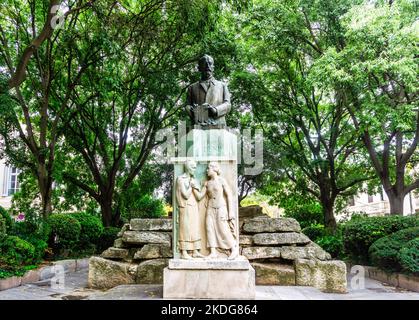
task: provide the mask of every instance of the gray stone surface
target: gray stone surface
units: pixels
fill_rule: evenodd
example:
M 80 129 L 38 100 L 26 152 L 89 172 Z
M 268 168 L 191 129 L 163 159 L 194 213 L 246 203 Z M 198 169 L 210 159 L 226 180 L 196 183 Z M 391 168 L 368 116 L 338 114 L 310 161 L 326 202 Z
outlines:
M 106 291 L 91 289 L 86 288 L 87 284 L 88 270 L 84 269 L 73 273 L 69 273 L 65 275 L 65 290 L 53 289 L 48 285 L 42 286 L 38 286 L 34 284 L 28 284 L 18 287 L 2 291 L 0 291 L 0 300 L 78 300 L 82 299 L 103 300 L 131 300 L 154 299 L 162 299 L 163 285 L 122 285 Z M 348 294 L 324 293 L 317 289 L 312 287 L 290 286 L 264 286 L 260 285 L 256 286 L 256 299 L 269 300 L 377 300 L 419 300 L 419 293 L 409 291 L 394 287 L 369 278 L 365 278 L 365 287 L 351 287 L 350 274 L 348 274 Z
M 171 237 L 169 233 L 160 232 L 146 231 L 126 231 L 123 235 L 123 240 L 125 243 L 132 244 L 150 244 L 148 243 L 157 244 L 162 244 L 171 245 Z
M 124 248 L 127 246 L 124 243 L 122 238 L 119 238 L 115 239 L 113 247 L 118 248 Z M 122 237 L 122 234 L 121 235 Z
M 347 283 L 346 266 L 344 262 L 336 260 L 330 261 L 326 261 L 302 259 L 297 259 L 295 262 L 296 284 L 300 286 L 311 286 L 319 289 L 324 292 L 342 293 L 346 293 L 347 289 Z
M 83 270 L 83 269 L 87 269 L 89 266 L 89 262 L 90 258 L 85 258 L 81 259 L 77 259 L 76 262 L 76 271 Z
M 306 245 L 306 247 L 314 248 L 316 257 L 321 260 L 329 260 L 331 259 L 331 255 L 322 248 L 317 244 L 316 243 L 311 241 L 311 242 Z
M 239 238 L 239 245 L 242 246 L 249 246 L 253 245 L 253 236 L 251 235 L 240 235 Z
M 117 235 L 118 237 L 122 237 L 123 233 L 126 231 L 130 230 L 130 224 L 126 223 L 128 224 L 124 224 L 120 231 Z
M 68 259 L 70 260 L 63 260 L 57 261 L 52 264 L 56 265 L 60 265 L 64 267 L 64 272 L 75 272 L 76 270 L 76 260 L 72 259 Z
M 143 262 L 138 265 L 136 277 L 136 283 L 141 284 L 163 284 L 163 272 L 164 268 L 168 266 L 168 259 L 154 259 L 152 260 L 148 260 Z
M 306 244 L 310 242 L 310 239 L 305 235 L 301 233 L 291 232 L 285 233 L 258 233 L 253 236 L 254 244 L 257 245 L 274 245 L 295 244 Z
M 279 247 L 244 247 L 241 254 L 250 260 L 260 259 L 275 258 L 280 258 L 281 256 L 282 249 Z
M 200 269 L 205 270 L 209 269 L 216 270 L 249 270 L 249 262 L 245 257 L 241 256 L 234 260 L 220 259 L 195 259 L 191 260 L 181 259 L 170 259 L 168 264 L 169 269 L 176 269 L 195 270 Z
M 295 277 L 295 271 L 293 266 L 287 265 L 283 265 L 276 263 L 264 263 L 252 262 L 251 264 L 255 270 L 256 274 L 256 285 L 271 285 L 292 286 L 296 284 Z
M 127 249 L 111 247 L 102 252 L 101 256 L 102 258 L 113 259 L 125 259 L 127 258 L 129 254 L 129 250 Z
M 22 276 L 21 282 L 22 286 L 24 284 L 32 283 L 36 282 L 40 280 L 40 275 L 39 271 L 35 270 L 31 270 L 27 272 L 26 272 L 24 276 Z
M 136 253 L 134 255 L 134 259 L 148 259 L 165 258 L 169 258 L 173 257 L 173 254 L 170 245 L 164 244 L 148 244 L 139 249 L 138 249 Z
M 301 247 L 291 246 L 284 246 L 282 247 L 281 248 L 281 258 L 288 260 L 303 259 L 315 259 L 326 260 L 326 257 L 330 259 L 330 255 L 321 248 L 320 247 L 310 246 Z
M 159 219 L 132 219 L 130 222 L 130 228 L 131 230 L 140 231 L 171 231 L 173 226 L 172 221 L 172 219 L 161 218 Z
M 295 219 L 291 218 L 276 218 L 262 217 L 258 217 L 249 220 L 244 223 L 243 227 L 243 231 L 249 233 L 254 233 L 275 232 L 300 232 L 301 230 L 299 223 Z
M 137 265 L 109 260 L 98 257 L 91 257 L 89 265 L 89 269 L 88 284 L 90 288 L 95 288 L 106 289 L 114 287 L 118 285 L 125 284 L 131 284 L 135 283 L 135 278 L 137 270 Z
M 165 268 L 164 271 L 163 297 L 169 299 L 255 299 L 255 270 L 249 265 L 247 270 L 217 269 L 173 269 Z

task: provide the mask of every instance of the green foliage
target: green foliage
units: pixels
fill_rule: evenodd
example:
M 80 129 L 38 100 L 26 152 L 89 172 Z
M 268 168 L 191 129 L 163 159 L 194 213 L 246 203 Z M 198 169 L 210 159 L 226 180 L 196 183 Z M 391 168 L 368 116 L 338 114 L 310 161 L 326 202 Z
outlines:
M 326 230 L 323 224 L 313 224 L 309 226 L 302 229 L 302 232 L 313 241 L 316 242 L 317 239 L 322 237 L 326 235 Z
M 342 258 L 343 256 L 344 248 L 343 243 L 343 239 L 341 234 L 337 234 L 333 235 L 327 235 L 321 236 L 314 241 L 326 251 L 331 254 L 332 258 Z
M 418 216 L 414 215 L 415 216 L 395 216 L 373 217 L 365 217 L 367 218 L 358 217 L 353 220 L 351 220 L 344 225 L 343 238 L 345 251 L 354 262 L 363 263 L 368 263 L 368 251 L 370 246 L 377 240 L 381 238 L 403 229 L 419 226 L 419 221 Z
M 71 249 L 78 243 L 80 235 L 81 230 L 81 226 L 80 222 L 69 214 L 54 214 L 49 217 L 47 221 L 51 231 L 50 235 L 49 240 L 52 246 L 55 246 L 60 249 Z
M 401 271 L 402 267 L 400 263 L 399 254 L 400 250 L 410 241 L 414 239 L 419 237 L 419 227 L 415 227 L 401 230 L 390 235 L 377 240 L 370 246 L 369 251 L 370 260 L 373 265 L 389 271 Z
M 0 216 L 0 242 L 2 238 L 6 236 L 6 232 L 7 228 L 6 227 L 6 223 L 4 218 Z
M 84 212 L 72 213 L 71 216 L 75 218 L 81 225 L 81 229 L 79 241 L 79 245 L 82 247 L 86 247 L 90 244 L 94 244 L 97 243 L 104 229 L 102 223 L 101 219 L 91 214 Z
M 120 228 L 112 227 L 105 227 L 103 232 L 99 239 L 99 241 L 97 244 L 97 248 L 98 252 L 100 252 L 107 249 L 107 248 L 112 247 L 117 236 L 120 230 Z
M 6 233 L 10 232 L 13 226 L 13 221 L 10 215 L 7 210 L 0 206 L 0 219 L 3 219 Z
M 405 271 L 414 273 L 415 274 L 419 274 L 419 237 L 415 237 L 417 238 L 413 239 L 405 244 L 400 250 L 398 255 L 398 259 L 401 265 Z
M 15 222 L 12 233 L 22 239 L 30 243 L 34 246 L 35 250 L 35 261 L 40 262 L 43 258 L 48 247 L 47 241 L 49 237 L 50 232 L 50 228 L 48 224 L 42 220 L 36 221 L 27 217 L 26 221 L 19 222 Z
M 153 198 L 151 195 L 146 194 L 141 197 L 133 198 L 131 199 L 131 203 L 129 207 L 129 211 L 125 212 L 123 217 L 128 220 L 135 218 L 158 218 L 164 215 L 164 204 L 162 200 Z
M 13 266 L 18 266 L 30 264 L 34 262 L 35 258 L 35 250 L 34 246 L 30 243 L 16 236 L 6 236 L 0 243 L 0 260 L 8 265 Z

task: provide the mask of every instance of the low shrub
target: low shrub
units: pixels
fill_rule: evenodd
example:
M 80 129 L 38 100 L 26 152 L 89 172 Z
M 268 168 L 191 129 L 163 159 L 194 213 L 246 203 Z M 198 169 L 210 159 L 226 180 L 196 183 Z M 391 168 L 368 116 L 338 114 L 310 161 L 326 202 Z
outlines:
M 133 200 L 130 204 L 129 208 L 124 214 L 124 218 L 128 220 L 128 221 L 134 218 L 159 218 L 165 214 L 164 207 L 162 200 L 153 198 L 151 195 L 146 194 L 137 200 Z
M 303 233 L 313 241 L 315 242 L 316 240 L 317 239 L 326 235 L 326 230 L 323 224 L 313 224 L 303 229 L 302 230 Z
M 35 250 L 34 246 L 30 243 L 16 236 L 7 236 L 0 242 L 0 258 L 3 264 L 10 266 L 19 266 L 31 264 L 35 261 Z
M 385 270 L 394 271 L 401 271 L 402 267 L 399 258 L 399 253 L 402 248 L 410 241 L 418 237 L 419 237 L 419 227 L 410 228 L 401 230 L 390 235 L 377 240 L 373 243 L 369 249 L 369 255 L 371 263 L 376 266 Z
M 81 229 L 79 241 L 79 245 L 82 247 L 87 247 L 91 244 L 96 244 L 102 234 L 104 229 L 101 219 L 91 214 L 84 212 L 79 212 L 77 213 L 73 213 L 71 216 L 75 218 L 81 224 Z
M 400 250 L 398 256 L 398 258 L 402 267 L 405 271 L 410 272 L 415 274 L 419 274 L 419 237 L 418 237 L 414 239 L 413 239 L 406 243 Z
M 35 221 L 26 220 L 28 221 L 16 222 L 13 227 L 13 234 L 26 241 L 30 243 L 34 246 L 35 250 L 35 258 L 37 262 L 42 260 L 48 247 L 47 243 L 50 232 L 50 228 L 48 224 L 44 222 L 35 223 Z
M 6 232 L 7 228 L 6 226 L 6 222 L 4 218 L 0 216 L 0 242 L 2 238 L 6 236 Z
M 341 236 L 342 235 L 336 234 L 338 235 L 325 235 L 318 238 L 317 238 L 315 242 L 320 246 L 334 258 L 339 258 L 343 257 L 343 240 Z
M 100 253 L 110 247 L 112 247 L 117 236 L 120 230 L 120 228 L 114 227 L 105 227 L 103 232 L 99 239 L 99 240 L 97 244 L 97 249 Z
M 50 245 L 56 249 L 71 249 L 78 243 L 80 235 L 81 229 L 81 225 L 79 221 L 70 214 L 52 214 L 48 219 L 48 224 L 50 228 L 50 232 L 49 241 Z
M 3 221 L 4 219 L 5 229 L 6 227 L 6 232 L 4 233 L 10 233 L 11 230 L 13 226 L 13 221 L 10 215 L 7 211 L 7 210 L 0 206 L 0 221 L 2 217 Z
M 368 251 L 370 246 L 376 241 L 381 238 L 403 229 L 419 226 L 419 220 L 417 215 L 411 216 L 395 216 L 373 217 L 358 217 L 344 224 L 343 235 L 344 249 L 346 253 L 354 262 L 368 264 L 369 262 L 369 258 Z

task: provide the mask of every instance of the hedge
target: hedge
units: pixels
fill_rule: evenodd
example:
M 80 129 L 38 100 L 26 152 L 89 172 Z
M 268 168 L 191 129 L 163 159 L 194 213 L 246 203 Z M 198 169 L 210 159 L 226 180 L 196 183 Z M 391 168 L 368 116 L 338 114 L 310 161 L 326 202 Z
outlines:
M 405 271 L 414 273 L 415 274 L 419 274 L 419 237 L 415 238 L 410 241 L 404 246 L 403 246 L 399 252 L 398 258 L 402 267 Z
M 344 226 L 343 233 L 344 251 L 354 262 L 366 264 L 370 263 L 368 253 L 369 247 L 377 240 L 400 230 L 412 227 L 416 227 L 419 226 L 419 220 L 417 215 L 413 215 L 411 216 L 393 216 L 357 218 L 349 221 Z

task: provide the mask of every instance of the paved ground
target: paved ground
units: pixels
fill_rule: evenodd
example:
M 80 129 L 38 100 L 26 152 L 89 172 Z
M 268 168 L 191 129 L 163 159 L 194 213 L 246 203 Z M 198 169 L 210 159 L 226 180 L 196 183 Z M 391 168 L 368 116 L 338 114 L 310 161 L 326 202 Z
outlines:
M 34 284 L 30 284 L 3 291 L 0 291 L 0 300 L 80 300 L 84 299 L 95 300 L 131 300 L 154 299 L 162 299 L 162 285 L 131 285 L 119 286 L 106 291 L 87 289 L 87 270 L 83 270 L 72 273 L 65 274 L 65 285 L 63 289 L 50 287 L 50 281 L 45 281 Z M 374 280 L 366 278 L 365 283 L 365 288 L 354 290 L 349 287 L 347 294 L 331 294 L 323 293 L 314 288 L 306 287 L 266 286 L 256 286 L 256 299 L 259 300 L 391 300 L 419 300 L 419 293 L 413 292 L 392 287 Z

